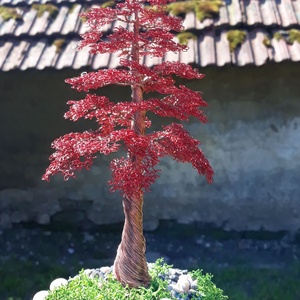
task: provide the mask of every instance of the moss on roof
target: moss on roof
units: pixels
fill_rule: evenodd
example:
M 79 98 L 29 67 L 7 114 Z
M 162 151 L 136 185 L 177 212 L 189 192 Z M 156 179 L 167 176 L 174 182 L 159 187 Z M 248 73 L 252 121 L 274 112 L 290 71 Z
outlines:
M 57 16 L 58 12 L 58 7 L 52 4 L 34 4 L 33 3 L 32 8 L 37 11 L 37 15 L 38 17 L 42 17 L 45 12 L 47 12 L 49 13 L 49 17 L 53 19 Z
M 271 40 L 268 35 L 264 35 L 263 43 L 267 48 L 273 46 L 271 44 Z
M 288 36 L 287 41 L 292 44 L 295 42 L 296 42 L 300 43 L 300 30 L 296 29 L 290 29 L 288 32 Z
M 23 20 L 21 15 L 19 14 L 17 9 L 16 8 L 12 8 L 4 6 L 0 6 L 0 15 L 3 20 L 3 21 L 7 21 L 11 19 L 13 19 L 17 21 L 19 21 Z
M 74 3 L 76 4 L 72 4 L 72 6 L 70 8 L 69 13 L 73 13 L 76 8 L 78 5 L 79 4 Z
M 190 32 L 182 32 L 178 34 L 177 35 L 177 39 L 178 37 L 179 44 L 183 45 L 187 45 L 189 40 L 191 39 L 196 40 L 197 38 L 198 37 L 194 34 Z
M 63 48 L 64 47 L 66 43 L 65 39 L 57 39 L 53 41 L 53 44 L 56 48 L 56 53 L 60 53 Z
M 190 0 L 186 1 L 180 1 L 169 4 L 168 3 L 167 9 L 170 13 L 174 15 L 178 15 L 194 11 L 198 20 L 201 22 L 202 21 L 206 18 L 212 18 L 217 15 L 219 14 L 220 7 L 224 5 L 223 1 L 221 0 Z
M 246 33 L 244 31 L 240 30 L 231 30 L 227 32 L 227 39 L 229 42 L 230 48 L 230 52 L 233 52 L 237 47 L 243 43 L 246 37 Z
M 102 4 L 101 7 L 104 8 L 116 6 L 114 5 L 116 4 L 114 0 L 110 0 L 112 1 L 108 1 Z
M 277 40 L 278 41 L 282 39 L 283 39 L 283 37 L 282 33 L 278 32 L 275 32 L 273 36 L 273 38 Z

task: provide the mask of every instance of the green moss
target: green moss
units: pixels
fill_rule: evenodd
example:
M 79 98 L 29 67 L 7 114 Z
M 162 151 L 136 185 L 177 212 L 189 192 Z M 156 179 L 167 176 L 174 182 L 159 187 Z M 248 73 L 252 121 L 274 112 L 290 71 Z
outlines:
M 211 1 L 201 1 L 195 6 L 195 10 L 197 18 L 199 21 L 203 21 L 206 18 L 212 18 L 217 15 L 219 14 L 220 7 L 223 5 L 223 1 L 219 0 L 213 0 L 215 1 L 209 0 Z
M 101 6 L 102 8 L 106 8 L 115 6 L 116 2 L 115 4 L 115 1 L 111 0 L 112 1 L 108 1 L 102 4 Z
M 73 4 L 70 8 L 69 13 L 73 13 L 76 8 L 78 5 L 79 4 Z
M 273 36 L 273 38 L 277 40 L 278 41 L 282 39 L 283 39 L 283 35 L 279 32 L 275 32 Z
M 195 8 L 194 2 L 196 1 L 180 1 L 172 3 L 167 6 L 167 11 L 174 15 L 179 15 L 185 13 L 186 13 L 194 11 L 194 6 Z
M 296 29 L 292 29 L 288 31 L 288 35 L 287 40 L 288 43 L 293 44 L 295 42 L 296 42 L 300 43 L 300 30 Z
M 227 32 L 227 39 L 229 42 L 230 48 L 230 52 L 233 52 L 237 47 L 243 43 L 246 37 L 246 33 L 244 31 L 238 30 L 231 30 Z
M 65 45 L 66 43 L 65 39 L 58 39 L 54 40 L 53 44 L 56 48 L 56 53 L 60 53 L 62 49 Z
M 263 44 L 267 47 L 271 47 L 271 40 L 270 39 L 266 34 L 263 40 Z
M 174 15 L 178 15 L 194 11 L 198 20 L 202 21 L 206 18 L 213 18 L 214 16 L 219 14 L 220 7 L 224 5 L 222 0 L 191 0 L 187 1 L 180 1 L 172 3 L 168 5 L 167 9 L 170 13 Z
M 18 12 L 16 8 L 12 8 L 3 6 L 0 6 L 0 15 L 3 20 L 3 21 L 7 21 L 11 19 L 13 19 L 17 21 L 19 21 L 23 20 L 21 15 Z
M 189 40 L 191 39 L 196 40 L 197 38 L 198 37 L 194 34 L 190 32 L 182 32 L 177 35 L 177 36 L 179 43 L 179 44 L 183 45 L 187 45 Z
M 287 43 L 292 44 L 295 42 L 296 42 L 300 43 L 300 30 L 294 28 L 287 31 L 283 31 L 283 30 L 276 32 L 273 34 L 273 38 L 277 40 L 278 41 L 282 39 L 284 39 Z
M 79 299 L 79 294 L 81 299 L 96 300 L 111 300 L 122 299 L 141 300 L 168 299 L 173 298 L 171 293 L 168 289 L 168 282 L 163 280 L 162 277 L 169 273 L 170 265 L 165 264 L 160 258 L 149 271 L 151 278 L 150 286 L 147 288 L 142 287 L 138 288 L 131 288 L 125 287 L 119 282 L 115 280 L 112 274 L 108 275 L 106 280 L 88 278 L 82 270 L 75 279 L 70 280 L 68 284 L 57 288 L 49 293 L 46 300 L 55 300 L 59 299 L 70 300 Z M 197 281 L 197 288 L 192 299 L 199 299 L 200 296 L 208 300 L 225 300 L 229 298 L 224 295 L 222 290 L 216 287 L 216 286 L 211 280 L 212 276 L 208 274 L 203 274 L 201 270 L 197 270 L 189 273 L 193 279 Z M 187 294 L 183 292 L 182 298 L 186 298 Z
M 33 4 L 31 8 L 37 11 L 37 15 L 38 17 L 42 17 L 45 12 L 48 12 L 49 14 L 49 18 L 55 19 L 58 13 L 58 7 L 52 4 Z

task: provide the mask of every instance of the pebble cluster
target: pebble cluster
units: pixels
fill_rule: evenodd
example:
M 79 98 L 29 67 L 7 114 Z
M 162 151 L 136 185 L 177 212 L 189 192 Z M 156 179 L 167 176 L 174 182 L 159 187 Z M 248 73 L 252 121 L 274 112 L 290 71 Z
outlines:
M 182 270 L 175 268 L 170 268 L 168 273 L 164 274 L 158 275 L 161 279 L 168 282 L 167 288 L 171 295 L 171 298 L 162 298 L 159 300 L 170 300 L 174 299 L 183 300 L 187 300 L 191 299 L 200 300 L 203 295 L 198 291 L 197 284 L 197 280 L 193 280 L 191 276 L 187 270 Z M 113 267 L 100 267 L 102 268 L 90 269 L 86 269 L 84 272 L 88 277 L 93 278 L 106 279 L 107 275 L 113 272 Z M 67 285 L 69 281 L 75 279 L 80 275 L 76 275 L 76 276 L 67 280 L 63 278 L 58 278 L 51 282 L 49 290 L 52 291 L 56 288 L 62 285 Z M 32 300 L 45 300 L 50 291 L 43 290 L 35 294 Z M 154 264 L 148 262 L 148 268 L 151 269 Z

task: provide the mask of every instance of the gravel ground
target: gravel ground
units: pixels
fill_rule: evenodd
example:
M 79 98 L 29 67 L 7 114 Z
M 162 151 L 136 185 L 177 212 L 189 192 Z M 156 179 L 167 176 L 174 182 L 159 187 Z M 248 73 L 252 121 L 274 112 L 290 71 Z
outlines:
M 201 267 L 201 265 L 213 264 L 222 267 L 238 261 L 259 266 L 263 264 L 267 266 L 282 266 L 294 260 L 300 259 L 300 243 L 288 234 L 284 232 L 277 233 L 261 232 L 227 232 L 198 225 L 181 225 L 174 222 L 163 221 L 158 229 L 152 232 L 145 232 L 145 237 L 147 241 L 147 262 L 152 262 L 159 257 L 164 257 L 167 262 L 179 268 Z M 83 267 L 97 267 L 112 263 L 121 237 L 122 224 L 107 226 L 101 226 L 87 230 L 63 230 L 59 228 L 28 226 L 18 226 L 8 229 L 0 229 L 0 261 L 4 261 L 15 255 L 22 261 L 30 260 L 38 264 L 42 262 L 60 263 L 71 268 L 75 257 Z

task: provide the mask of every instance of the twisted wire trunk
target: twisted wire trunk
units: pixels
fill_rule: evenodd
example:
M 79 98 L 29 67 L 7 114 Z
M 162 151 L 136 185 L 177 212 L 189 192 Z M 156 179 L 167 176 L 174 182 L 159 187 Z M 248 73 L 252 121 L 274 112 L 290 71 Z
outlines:
M 125 221 L 122 236 L 122 240 L 118 248 L 117 255 L 114 264 L 114 272 L 116 279 L 124 285 L 135 288 L 141 286 L 148 287 L 150 282 L 150 276 L 148 272 L 147 264 L 145 256 L 146 246 L 145 239 L 143 235 L 142 220 L 142 214 L 143 198 L 137 199 L 129 199 L 124 196 L 123 205 L 125 216 Z
M 146 244 L 143 232 L 143 193 L 138 185 L 134 194 L 130 199 L 125 195 L 123 199 L 123 206 L 125 217 L 125 221 L 122 234 L 122 239 L 118 249 L 114 265 L 114 274 L 117 280 L 130 287 L 149 286 L 151 278 L 149 274 L 145 255 L 146 249 Z M 139 135 L 145 135 L 145 111 L 136 112 L 133 118 L 131 128 Z M 143 89 L 141 85 L 136 84 L 131 87 L 132 91 L 132 102 L 141 102 L 143 99 Z M 131 56 L 132 60 L 139 63 L 139 46 L 135 39 L 132 44 L 132 49 Z M 140 27 L 138 14 L 135 12 L 135 20 L 133 29 L 136 39 L 138 36 Z M 139 165 L 143 163 L 140 157 L 131 155 L 130 158 L 133 163 L 136 170 L 140 170 Z M 131 70 L 136 76 L 136 70 Z

